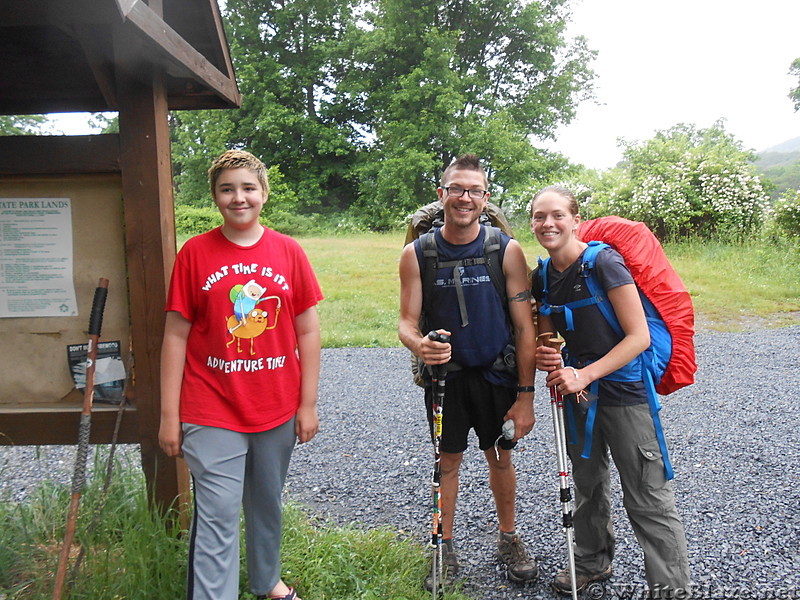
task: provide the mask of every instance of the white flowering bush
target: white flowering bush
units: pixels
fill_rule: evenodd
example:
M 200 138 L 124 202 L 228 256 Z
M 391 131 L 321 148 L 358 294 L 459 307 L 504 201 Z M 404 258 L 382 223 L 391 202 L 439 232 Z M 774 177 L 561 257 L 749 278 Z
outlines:
M 666 165 L 660 172 L 648 174 L 634 186 L 629 207 L 629 218 L 646 222 L 652 229 L 670 231 L 679 231 L 690 226 L 692 219 L 695 215 L 694 207 L 697 203 L 697 191 L 693 185 L 694 173 L 690 161 L 685 158 L 679 162 Z
M 637 144 L 626 144 L 624 164 L 610 171 L 597 182 L 594 194 L 588 202 L 592 215 L 614 214 L 644 222 L 660 237 L 673 239 L 693 235 L 731 239 L 740 239 L 760 229 L 769 205 L 769 196 L 752 165 L 753 155 L 742 148 L 741 143 L 725 132 L 722 123 L 718 122 L 711 129 L 699 130 L 689 125 L 679 125 L 656 135 L 653 139 Z
M 748 234 L 758 229 L 762 223 L 769 205 L 769 196 L 759 177 L 754 174 L 752 166 L 746 163 L 717 163 L 706 160 L 698 164 L 700 201 L 701 206 L 708 205 L 709 209 L 706 216 L 715 221 L 710 229 L 731 235 Z
M 787 190 L 775 203 L 770 212 L 774 222 L 780 232 L 785 235 L 796 237 L 800 236 L 800 190 Z

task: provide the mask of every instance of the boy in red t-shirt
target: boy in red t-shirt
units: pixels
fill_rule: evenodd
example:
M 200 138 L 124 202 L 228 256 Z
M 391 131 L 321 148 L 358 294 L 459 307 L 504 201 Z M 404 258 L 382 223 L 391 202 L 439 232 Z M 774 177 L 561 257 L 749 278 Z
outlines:
M 317 399 L 320 364 L 320 331 L 316 306 L 323 296 L 307 257 L 296 241 L 259 224 L 259 216 L 269 194 L 266 166 L 249 152 L 230 150 L 218 157 L 208 169 L 212 196 L 225 221 L 222 226 L 188 240 L 177 255 L 169 291 L 161 364 L 161 420 L 158 443 L 168 456 L 184 456 L 192 474 L 195 508 L 190 541 L 187 597 L 193 600 L 236 600 L 239 592 L 239 511 L 244 506 L 249 587 L 258 598 L 296 600 L 296 593 L 280 579 L 281 494 L 294 444 L 310 441 L 318 431 Z

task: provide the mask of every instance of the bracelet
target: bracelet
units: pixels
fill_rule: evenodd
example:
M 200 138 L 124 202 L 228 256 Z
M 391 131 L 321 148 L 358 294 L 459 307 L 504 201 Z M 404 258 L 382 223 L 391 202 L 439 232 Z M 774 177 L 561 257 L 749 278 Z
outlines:
M 516 390 L 517 390 L 518 393 L 523 393 L 532 392 L 536 391 L 534 386 L 517 386 Z

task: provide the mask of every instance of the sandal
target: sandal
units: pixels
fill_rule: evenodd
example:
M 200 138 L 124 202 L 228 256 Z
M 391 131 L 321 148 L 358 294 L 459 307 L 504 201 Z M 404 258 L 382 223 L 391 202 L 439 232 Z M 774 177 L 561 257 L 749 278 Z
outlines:
M 291 587 L 289 587 L 289 593 L 286 595 L 277 597 L 275 596 L 258 596 L 256 600 L 301 600 L 297 595 L 296 591 Z

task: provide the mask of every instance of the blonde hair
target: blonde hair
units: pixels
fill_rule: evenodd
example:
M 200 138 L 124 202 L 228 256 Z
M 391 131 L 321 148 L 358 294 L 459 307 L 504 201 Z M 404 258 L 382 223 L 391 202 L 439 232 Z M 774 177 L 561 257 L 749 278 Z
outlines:
M 579 214 L 579 208 L 577 200 L 573 192 L 565 187 L 557 185 L 550 185 L 538 191 L 533 197 L 530 203 L 530 216 L 533 216 L 533 205 L 538 198 L 544 193 L 551 192 L 558 194 L 568 201 L 569 209 L 570 213 L 574 216 Z
M 228 150 L 214 160 L 208 170 L 208 174 L 211 192 L 213 198 L 215 195 L 215 185 L 221 171 L 228 169 L 234 169 L 245 168 L 255 173 L 266 197 L 270 191 L 266 167 L 262 161 L 252 154 L 243 150 Z

